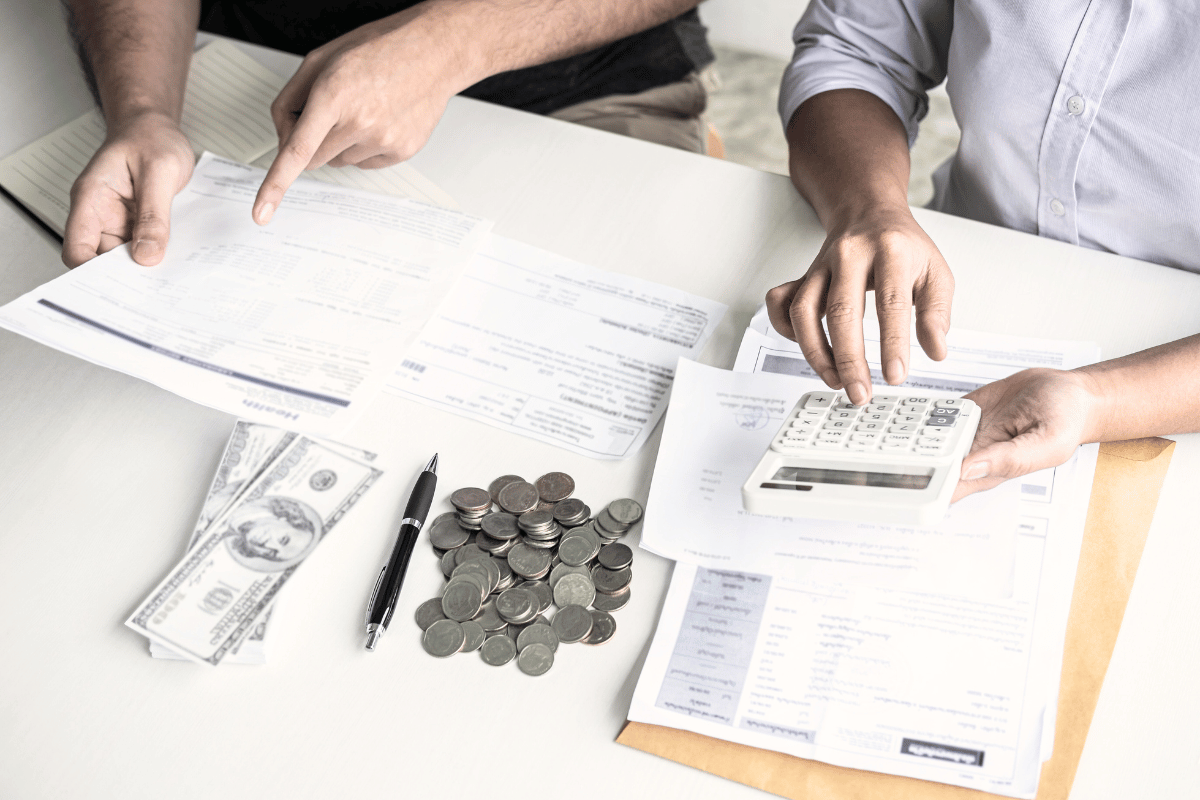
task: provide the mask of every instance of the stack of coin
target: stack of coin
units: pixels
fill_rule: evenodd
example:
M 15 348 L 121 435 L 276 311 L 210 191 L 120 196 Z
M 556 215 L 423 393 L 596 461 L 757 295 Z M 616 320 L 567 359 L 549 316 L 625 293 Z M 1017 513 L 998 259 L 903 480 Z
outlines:
M 492 501 L 490 493 L 485 490 L 471 487 L 460 489 L 452 493 L 450 500 L 456 509 L 459 522 L 463 527 L 469 530 L 479 530 L 481 521 L 491 509 Z
M 571 496 L 576 484 L 568 474 L 553 471 L 531 483 L 511 474 L 492 481 L 487 491 L 475 488 L 459 489 L 450 496 L 456 512 L 435 517 L 428 535 L 448 581 L 441 596 L 419 606 L 416 616 L 425 650 L 438 657 L 478 650 L 486 663 L 498 666 L 515 659 L 521 671 L 538 676 L 551 669 L 559 643 L 602 644 L 615 634 L 616 622 L 609 612 L 622 608 L 630 599 L 632 549 L 615 541 L 642 519 L 642 508 L 635 500 L 623 499 L 612 502 L 592 520 L 589 505 Z M 492 511 L 493 502 L 504 510 Z

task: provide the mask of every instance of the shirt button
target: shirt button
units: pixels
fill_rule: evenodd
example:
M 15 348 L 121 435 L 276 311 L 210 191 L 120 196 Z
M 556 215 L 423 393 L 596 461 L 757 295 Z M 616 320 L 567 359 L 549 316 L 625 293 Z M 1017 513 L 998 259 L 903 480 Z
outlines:
M 1059 199 L 1055 198 L 1050 201 L 1049 206 L 1051 211 L 1057 216 L 1063 216 L 1065 213 L 1065 206 Z
M 1076 116 L 1082 114 L 1085 108 L 1085 101 L 1081 96 L 1076 95 L 1069 98 L 1067 102 L 1067 109 L 1071 115 Z

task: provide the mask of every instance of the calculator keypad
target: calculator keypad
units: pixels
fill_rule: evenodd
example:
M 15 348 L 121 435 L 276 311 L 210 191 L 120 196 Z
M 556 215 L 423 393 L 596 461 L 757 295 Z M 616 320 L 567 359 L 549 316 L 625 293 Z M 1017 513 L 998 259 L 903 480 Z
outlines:
M 853 406 L 844 394 L 833 392 L 813 392 L 805 395 L 793 410 L 772 443 L 772 450 L 784 453 L 798 453 L 812 450 L 869 452 L 939 457 L 950 452 L 959 438 L 958 431 L 966 427 L 961 418 L 969 413 L 966 401 L 960 398 L 940 399 L 932 397 L 889 395 L 875 395 L 866 406 Z

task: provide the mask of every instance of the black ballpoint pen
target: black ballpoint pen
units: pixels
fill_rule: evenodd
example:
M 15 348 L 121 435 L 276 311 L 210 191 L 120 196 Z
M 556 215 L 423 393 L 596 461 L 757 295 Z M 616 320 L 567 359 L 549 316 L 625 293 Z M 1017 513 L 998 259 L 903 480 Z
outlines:
M 438 457 L 436 453 L 418 477 L 405 509 L 404 514 L 390 558 L 378 577 L 368 608 L 366 618 L 367 650 L 373 651 L 390 622 L 412 553 L 434 497 Z

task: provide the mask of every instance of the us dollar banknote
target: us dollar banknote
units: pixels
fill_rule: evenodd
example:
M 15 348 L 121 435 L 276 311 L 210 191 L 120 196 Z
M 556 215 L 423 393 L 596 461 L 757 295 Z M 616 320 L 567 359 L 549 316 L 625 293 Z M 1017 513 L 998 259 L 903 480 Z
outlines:
M 246 488 L 276 460 L 296 437 L 296 433 L 265 424 L 238 420 L 225 446 L 218 468 L 210 485 L 202 508 L 187 544 L 188 553 L 199 542 L 211 524 L 240 498 Z M 272 608 L 268 608 L 250 634 L 224 658 L 223 663 L 257 664 L 266 663 L 265 639 Z M 376 453 L 322 440 L 323 444 L 358 460 L 374 461 Z M 149 643 L 150 653 L 154 658 L 188 660 L 165 646 L 151 639 Z
M 129 627 L 188 660 L 215 665 L 222 664 L 255 629 L 290 578 L 382 473 L 377 469 L 347 454 L 342 447 L 298 435 L 213 518 L 181 562 L 158 585 L 125 622 Z

